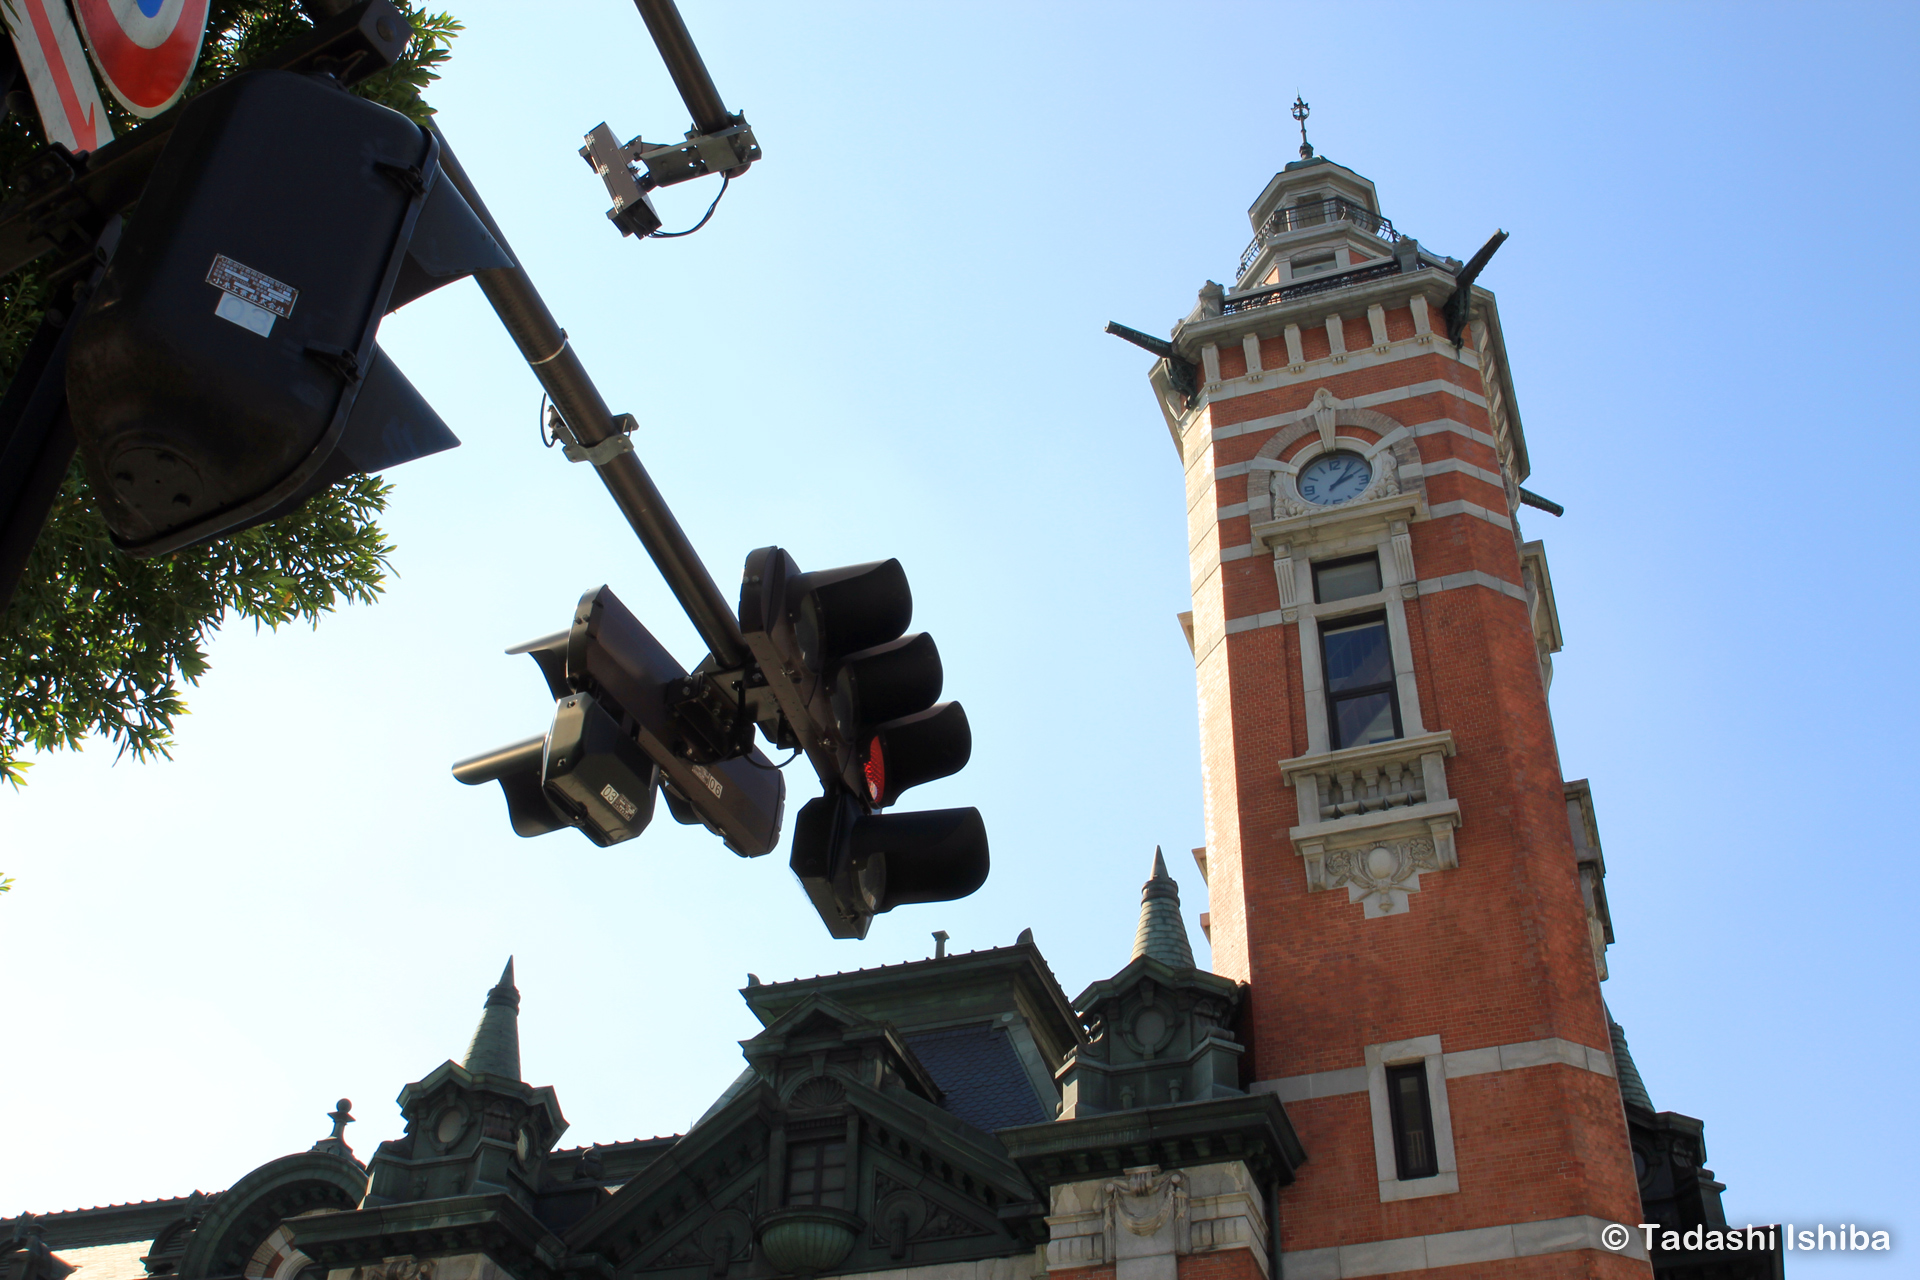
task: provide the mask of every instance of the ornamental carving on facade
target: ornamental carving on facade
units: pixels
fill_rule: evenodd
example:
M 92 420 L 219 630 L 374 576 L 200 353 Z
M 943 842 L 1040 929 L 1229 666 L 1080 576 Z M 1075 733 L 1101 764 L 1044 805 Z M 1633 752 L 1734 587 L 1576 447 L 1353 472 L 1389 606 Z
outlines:
M 845 1100 L 845 1088 L 839 1081 L 826 1076 L 813 1076 L 800 1083 L 794 1090 L 789 1100 L 790 1106 L 796 1109 L 816 1109 L 837 1106 Z
M 1142 1237 L 1155 1236 L 1172 1224 L 1176 1254 L 1190 1253 L 1188 1196 L 1185 1176 L 1179 1172 L 1161 1173 L 1157 1164 L 1125 1169 L 1126 1181 L 1108 1181 L 1104 1186 L 1106 1257 L 1112 1260 L 1120 1256 L 1118 1232 L 1123 1228 L 1131 1235 Z
M 1408 894 L 1419 890 L 1419 873 L 1443 870 L 1441 859 L 1432 840 L 1424 836 L 1382 841 L 1350 849 L 1329 850 L 1324 856 L 1324 888 L 1332 889 L 1344 884 L 1348 890 L 1350 902 L 1363 902 L 1366 917 L 1405 913 Z
M 433 1259 L 421 1260 L 411 1255 L 399 1255 L 386 1258 L 379 1264 L 370 1264 L 355 1268 L 353 1272 L 353 1280 L 432 1280 L 434 1268 Z
M 1375 410 L 1350 408 L 1322 386 L 1310 406 L 1269 438 L 1252 461 L 1248 484 L 1248 504 L 1257 508 L 1264 484 L 1273 519 L 1287 519 L 1307 514 L 1324 512 L 1402 493 L 1399 467 L 1419 460 L 1410 440 L 1402 439 L 1383 449 L 1351 437 L 1338 437 L 1339 427 L 1361 428 L 1383 438 L 1402 428 L 1399 422 Z M 1332 507 L 1308 503 L 1299 495 L 1294 477 L 1276 468 L 1277 461 L 1301 438 L 1318 433 L 1323 453 L 1344 447 L 1367 455 L 1374 473 L 1365 491 Z M 1413 488 L 1424 492 L 1424 481 L 1416 477 Z

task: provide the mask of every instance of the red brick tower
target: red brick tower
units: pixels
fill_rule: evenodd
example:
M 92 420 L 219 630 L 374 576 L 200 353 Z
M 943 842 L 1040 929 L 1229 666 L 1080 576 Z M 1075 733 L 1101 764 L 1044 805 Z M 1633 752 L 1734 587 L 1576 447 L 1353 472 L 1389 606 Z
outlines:
M 1601 1246 L 1604 1224 L 1638 1221 L 1640 1205 L 1598 982 L 1604 905 L 1584 886 L 1545 692 L 1558 631 L 1541 545 L 1521 542 L 1515 518 L 1529 467 L 1494 300 L 1459 262 L 1428 253 L 1382 218 L 1372 182 L 1303 148 L 1251 207 L 1254 230 L 1235 290 L 1208 283 L 1152 377 L 1185 469 L 1207 829 L 1204 851 L 1215 971 L 1248 982 L 1249 1088 L 1280 1094 L 1308 1156 L 1295 1184 L 1281 1191 L 1278 1241 L 1287 1280 L 1397 1273 L 1460 1276 L 1647 1276 L 1648 1263 Z

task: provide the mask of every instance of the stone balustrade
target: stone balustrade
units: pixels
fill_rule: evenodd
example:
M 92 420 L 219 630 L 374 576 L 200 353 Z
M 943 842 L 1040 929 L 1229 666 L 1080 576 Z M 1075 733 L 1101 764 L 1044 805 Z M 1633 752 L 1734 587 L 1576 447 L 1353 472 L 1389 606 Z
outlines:
M 1458 864 L 1451 833 L 1460 823 L 1459 804 L 1449 796 L 1444 762 L 1455 750 L 1451 732 L 1438 732 L 1281 761 L 1282 778 L 1297 791 L 1299 822 L 1288 834 L 1302 859 L 1310 892 L 1346 887 L 1352 901 L 1364 903 L 1368 917 L 1404 912 L 1409 892 L 1418 891 L 1420 872 L 1446 870 Z

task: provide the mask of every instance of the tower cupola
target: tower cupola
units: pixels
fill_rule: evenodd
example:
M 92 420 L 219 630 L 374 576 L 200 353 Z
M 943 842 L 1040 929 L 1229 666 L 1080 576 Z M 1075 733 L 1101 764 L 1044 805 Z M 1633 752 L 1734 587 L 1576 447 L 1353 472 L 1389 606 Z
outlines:
M 1391 222 L 1381 216 L 1374 182 L 1320 155 L 1290 162 L 1267 184 L 1248 212 L 1254 236 L 1241 257 L 1236 289 L 1243 290 L 1288 283 L 1347 270 L 1368 261 L 1393 257 L 1398 239 Z

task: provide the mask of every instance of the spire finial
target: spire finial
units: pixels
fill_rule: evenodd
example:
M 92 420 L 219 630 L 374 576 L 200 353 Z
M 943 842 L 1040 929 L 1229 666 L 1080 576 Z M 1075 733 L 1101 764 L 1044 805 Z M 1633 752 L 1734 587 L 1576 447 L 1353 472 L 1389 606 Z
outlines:
M 315 1144 L 312 1150 L 329 1152 L 351 1158 L 353 1153 L 344 1140 L 345 1126 L 355 1120 L 350 1111 L 351 1103 L 349 1099 L 342 1098 L 337 1101 L 336 1109 L 328 1114 L 332 1124 L 332 1133 Z
M 1312 159 L 1314 153 L 1313 148 L 1308 141 L 1306 129 L 1306 121 L 1310 114 L 1310 107 L 1298 93 L 1291 109 L 1291 115 L 1300 124 L 1301 142 L 1299 153 L 1302 160 Z
M 1140 917 L 1132 954 L 1134 959 L 1146 955 L 1174 968 L 1195 968 L 1195 962 L 1181 913 L 1177 882 L 1168 874 L 1162 850 L 1156 846 L 1152 875 L 1142 888 Z
M 504 1077 L 517 1082 L 521 1079 L 517 1019 L 520 996 L 514 981 L 514 961 L 510 955 L 498 983 L 487 994 L 482 1017 L 475 1031 L 462 1065 L 470 1072 Z

